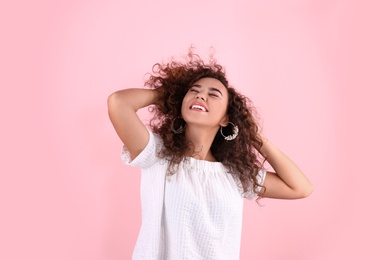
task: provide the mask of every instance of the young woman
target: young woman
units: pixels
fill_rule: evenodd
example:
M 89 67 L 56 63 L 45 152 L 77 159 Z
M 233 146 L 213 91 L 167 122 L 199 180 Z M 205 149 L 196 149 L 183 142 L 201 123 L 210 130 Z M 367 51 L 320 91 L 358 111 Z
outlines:
M 227 81 L 223 67 L 212 60 L 207 64 L 190 50 L 187 61 L 156 64 L 153 68 L 153 73 L 145 84 L 151 89 L 127 89 L 118 91 L 110 95 L 108 99 L 109 116 L 118 135 L 124 144 L 121 157 L 124 163 L 141 168 L 141 190 L 142 224 L 132 259 L 239 259 L 242 220 L 243 198 L 262 198 L 295 199 L 307 197 L 312 191 L 312 185 L 294 162 L 261 134 L 248 99 L 236 91 Z M 141 108 L 149 106 L 154 114 L 149 130 L 135 113 Z M 275 172 L 265 171 L 263 164 L 266 159 Z

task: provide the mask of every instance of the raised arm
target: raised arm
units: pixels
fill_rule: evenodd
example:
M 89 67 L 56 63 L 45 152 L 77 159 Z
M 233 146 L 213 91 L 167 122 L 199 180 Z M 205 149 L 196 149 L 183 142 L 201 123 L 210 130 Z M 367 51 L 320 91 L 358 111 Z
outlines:
M 157 98 L 157 90 L 141 89 L 133 88 L 135 89 L 126 89 L 115 92 L 108 97 L 108 111 L 110 119 L 119 137 L 131 154 L 132 158 L 135 158 L 146 146 L 149 140 L 149 134 L 145 126 L 138 116 L 136 112 L 141 108 L 154 104 Z
M 293 161 L 266 138 L 262 137 L 264 143 L 261 150 L 261 154 L 266 157 L 268 162 L 276 172 L 267 172 L 267 174 L 263 184 L 265 188 L 264 197 L 283 199 L 297 199 L 306 197 L 311 194 L 313 187 L 308 179 Z

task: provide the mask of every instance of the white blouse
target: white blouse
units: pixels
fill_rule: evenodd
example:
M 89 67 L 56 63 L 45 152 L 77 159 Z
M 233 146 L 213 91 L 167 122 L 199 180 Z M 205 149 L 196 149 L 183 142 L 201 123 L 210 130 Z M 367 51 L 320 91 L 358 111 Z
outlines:
M 252 192 L 243 193 L 240 185 L 220 162 L 211 162 L 188 157 L 179 164 L 176 174 L 170 176 L 166 176 L 168 161 L 157 156 L 158 151 L 163 147 L 161 138 L 149 131 L 149 141 L 144 150 L 133 160 L 125 146 L 123 146 L 121 156 L 123 163 L 141 168 L 141 192 L 142 224 L 133 253 L 133 259 L 152 260 L 167 259 L 171 260 L 219 259 L 228 260 L 239 259 L 241 235 L 243 203 L 243 197 L 251 199 L 255 198 L 256 194 Z M 262 185 L 266 174 L 266 170 L 261 170 L 258 176 Z

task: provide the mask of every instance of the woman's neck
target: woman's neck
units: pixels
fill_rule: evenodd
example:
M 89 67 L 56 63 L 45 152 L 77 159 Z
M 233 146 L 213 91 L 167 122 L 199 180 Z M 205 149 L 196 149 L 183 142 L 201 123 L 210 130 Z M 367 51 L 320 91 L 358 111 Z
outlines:
M 213 141 L 218 130 L 219 129 L 212 129 L 201 127 L 191 127 L 187 126 L 185 134 L 187 140 L 190 144 L 189 149 L 186 154 L 186 156 L 193 157 L 197 159 L 211 161 L 216 161 L 210 150 Z

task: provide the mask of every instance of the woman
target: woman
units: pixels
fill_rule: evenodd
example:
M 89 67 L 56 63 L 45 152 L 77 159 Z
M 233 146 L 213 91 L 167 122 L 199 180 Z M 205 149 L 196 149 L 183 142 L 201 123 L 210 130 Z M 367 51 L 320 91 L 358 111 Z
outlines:
M 124 144 L 122 151 L 122 159 L 125 164 L 142 168 L 141 179 L 142 224 L 132 259 L 239 259 L 241 233 L 243 198 L 263 198 L 295 199 L 307 197 L 312 191 L 312 185 L 297 166 L 282 152 L 261 134 L 247 98 L 237 92 L 228 84 L 223 67 L 212 60 L 207 64 L 190 50 L 186 62 L 175 61 L 154 65 L 153 73 L 145 84 L 151 89 L 127 89 L 114 92 L 108 99 L 109 116 L 118 135 Z M 149 106 L 154 113 L 150 130 L 142 123 L 136 112 L 141 108 Z M 265 171 L 263 164 L 266 159 L 275 172 Z

